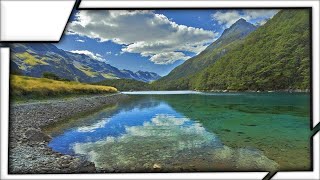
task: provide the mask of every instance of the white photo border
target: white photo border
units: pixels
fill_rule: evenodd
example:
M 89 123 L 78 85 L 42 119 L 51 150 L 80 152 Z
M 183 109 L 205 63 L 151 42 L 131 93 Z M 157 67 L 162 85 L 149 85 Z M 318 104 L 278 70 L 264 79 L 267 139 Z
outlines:
M 313 128 L 319 123 L 319 99 L 320 82 L 319 63 L 319 15 L 320 2 L 318 0 L 306 1 L 222 1 L 185 1 L 177 0 L 169 1 L 149 0 L 145 1 L 127 0 L 115 0 L 111 1 L 95 0 L 82 0 L 78 5 L 79 10 L 84 9 L 106 8 L 115 9 L 164 8 L 239 8 L 244 7 L 256 8 L 273 7 L 277 8 L 300 7 L 312 7 L 312 35 L 313 39 L 312 46 L 313 50 L 312 58 L 313 62 L 312 66 L 313 104 Z M 177 173 L 145 173 L 111 174 L 62 174 L 20 175 L 8 174 L 8 157 L 9 113 L 9 72 L 10 48 L 0 48 L 1 85 L 1 134 L 1 179 L 261 179 L 266 176 L 269 172 L 229 172 Z M 319 169 L 320 137 L 319 131 L 313 138 L 313 171 L 285 172 L 277 172 L 271 179 L 320 179 Z M 9 0 L 0 0 L 0 11 L 2 10 L 1 3 Z M 25 2 L 35 2 L 38 0 L 22 0 Z M 0 22 L 0 33 L 2 28 L 5 24 Z M 38 28 L 34 26 L 28 28 Z M 30 9 L 30 12 L 35 11 Z M 58 17 L 56 20 L 59 21 Z

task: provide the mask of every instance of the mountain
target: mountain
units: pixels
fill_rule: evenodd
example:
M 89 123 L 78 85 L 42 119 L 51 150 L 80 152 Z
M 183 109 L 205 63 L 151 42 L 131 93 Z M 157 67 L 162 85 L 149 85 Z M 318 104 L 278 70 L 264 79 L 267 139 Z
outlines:
M 257 27 L 250 23 L 245 20 L 246 19 L 241 18 L 228 28 L 224 30 L 224 31 L 220 37 L 219 39 L 218 39 L 213 43 L 209 46 L 208 46 L 204 52 L 206 52 L 214 50 L 215 48 L 219 48 L 220 46 L 225 45 L 231 43 L 236 40 L 241 39 L 242 39 L 252 32 L 253 31 L 257 29 Z
M 160 79 L 154 83 L 154 87 L 155 86 L 161 89 L 188 89 L 189 85 L 189 79 L 198 72 L 215 63 L 217 59 L 221 58 L 223 56 L 234 46 L 235 46 L 249 34 L 253 31 L 257 29 L 257 27 L 243 19 L 240 19 L 233 24 L 233 25 L 226 29 L 224 31 L 220 37 L 203 51 L 196 56 L 186 61 L 181 65 L 177 67 L 173 70 L 166 76 Z
M 138 71 L 134 73 L 132 71 L 128 70 L 121 70 L 122 73 L 127 77 L 129 77 L 124 79 L 132 79 L 141 81 L 145 82 L 149 82 L 154 81 L 162 77 L 157 74 L 158 73 L 143 71 Z
M 266 23 L 255 31 L 248 35 L 245 39 L 235 46 L 231 48 L 227 54 L 217 60 L 216 62 L 193 77 L 189 84 L 191 88 L 203 90 L 222 90 L 226 89 L 231 90 L 288 90 L 293 89 L 306 90 L 310 89 L 311 44 L 310 23 L 310 11 L 303 9 L 298 9 L 294 10 L 282 10 Z
M 45 71 L 55 74 L 61 78 L 83 82 L 97 82 L 109 79 L 132 79 L 145 82 L 155 81 L 161 77 L 157 74 L 152 72 L 142 72 L 144 71 L 133 72 L 129 70 L 121 70 L 104 62 L 93 59 L 86 55 L 73 53 L 59 49 L 52 44 L 38 43 L 28 43 L 24 44 L 10 44 L 11 52 L 11 72 L 18 72 L 24 75 L 36 77 L 41 77 Z

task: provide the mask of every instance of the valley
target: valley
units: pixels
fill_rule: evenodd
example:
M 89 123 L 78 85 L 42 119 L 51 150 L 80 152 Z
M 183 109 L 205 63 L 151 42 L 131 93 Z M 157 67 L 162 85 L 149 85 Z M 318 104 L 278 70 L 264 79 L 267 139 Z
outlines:
M 260 10 L 217 11 L 206 15 L 208 27 L 221 28 L 221 33 L 177 24 L 170 15 L 175 14 L 175 9 L 167 12 L 168 17 L 155 11 L 92 11 L 85 11 L 77 13 L 69 28 L 73 28 L 73 35 L 66 34 L 72 41 L 75 50 L 71 51 L 61 48 L 57 44 L 43 43 L 22 43 L 6 44 L 11 50 L 10 79 L 10 138 L 9 173 L 16 174 L 91 173 L 202 172 L 233 171 L 308 171 L 312 170 L 310 131 L 312 112 L 311 69 L 312 67 L 310 9 L 284 9 L 271 12 Z M 78 50 L 84 46 L 92 46 L 96 51 Z M 221 21 L 232 19 L 233 15 L 238 15 L 230 24 Z M 198 16 L 192 22 L 202 22 L 203 16 Z M 262 14 L 263 19 L 253 21 L 254 17 Z M 172 71 L 160 77 L 167 68 Z M 122 58 L 128 61 L 121 66 Z M 126 27 L 123 31 L 117 30 L 122 26 Z M 181 21 L 178 15 L 175 20 Z M 114 60 L 121 65 L 116 66 Z M 146 71 L 151 68 L 154 72 Z M 113 18 L 120 18 L 119 22 Z M 116 36 L 120 32 L 121 38 Z M 88 28 L 88 32 L 82 29 Z
M 259 27 L 251 24 L 244 19 L 240 19 L 224 31 L 221 36 L 204 50 L 197 55 L 187 60 L 182 64 L 173 69 L 168 75 L 162 77 L 155 73 L 142 71 L 133 72 L 129 70 L 121 70 L 106 63 L 95 60 L 86 55 L 68 52 L 57 48 L 51 44 L 15 44 L 11 45 L 12 52 L 11 67 L 11 73 L 35 77 L 43 77 L 43 73 L 49 72 L 54 74 L 61 78 L 73 81 L 77 81 L 86 83 L 111 84 L 122 90 L 172 90 L 229 91 L 310 91 L 310 36 L 309 12 L 306 10 L 282 10 L 265 24 Z

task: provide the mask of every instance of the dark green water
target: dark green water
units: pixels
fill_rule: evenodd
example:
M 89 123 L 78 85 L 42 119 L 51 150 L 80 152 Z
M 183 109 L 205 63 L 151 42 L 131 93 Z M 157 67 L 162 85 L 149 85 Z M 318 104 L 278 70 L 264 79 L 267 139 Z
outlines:
M 54 139 L 48 145 L 55 150 L 67 154 L 84 156 L 95 163 L 99 170 L 107 172 L 147 172 L 162 171 L 169 172 L 192 171 L 223 171 L 292 170 L 310 170 L 310 143 L 309 139 L 310 131 L 310 95 L 306 93 L 207 93 L 181 92 L 164 92 L 159 94 L 138 94 L 132 93 L 127 101 L 108 107 L 101 111 L 85 117 L 70 120 L 62 124 L 57 124 L 49 127 L 45 130 L 52 135 Z

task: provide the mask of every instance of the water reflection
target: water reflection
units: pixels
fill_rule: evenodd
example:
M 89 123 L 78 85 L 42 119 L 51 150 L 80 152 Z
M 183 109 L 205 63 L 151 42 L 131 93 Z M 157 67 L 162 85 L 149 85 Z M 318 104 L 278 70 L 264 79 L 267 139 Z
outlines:
M 232 171 L 253 170 L 273 170 L 278 168 L 278 164 L 263 155 L 264 154 L 256 149 L 241 148 L 237 149 L 231 148 L 223 144 L 219 138 L 214 132 L 206 130 L 201 123 L 187 117 L 173 109 L 167 102 L 157 98 L 147 96 L 145 97 L 132 97 L 131 101 L 120 104 L 115 107 L 108 108 L 92 115 L 71 121 L 69 125 L 51 127 L 46 130 L 55 138 L 48 145 L 55 150 L 67 154 L 80 155 L 84 155 L 91 161 L 95 163 L 97 168 L 103 172 L 153 172 L 158 171 L 169 172 L 192 171 L 224 171 L 228 170 Z
M 177 158 L 180 152 L 205 147 L 220 148 L 222 145 L 218 138 L 213 134 L 206 131 L 199 123 L 195 123 L 184 117 L 178 117 L 167 114 L 156 114 L 150 121 L 146 121 L 140 126 L 127 126 L 123 135 L 118 137 L 108 136 L 104 139 L 96 142 L 84 143 L 76 143 L 73 147 L 76 154 L 88 154 L 91 161 L 95 162 L 98 167 L 108 170 L 115 169 L 120 169 L 123 171 L 134 168 L 137 170 L 143 171 L 152 168 L 154 164 L 162 165 L 167 164 L 167 161 L 174 157 Z

